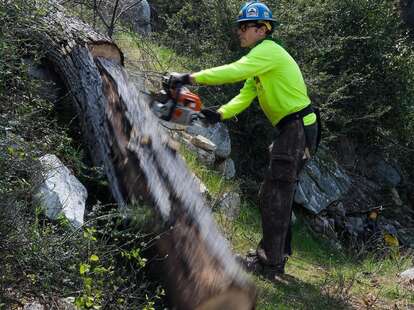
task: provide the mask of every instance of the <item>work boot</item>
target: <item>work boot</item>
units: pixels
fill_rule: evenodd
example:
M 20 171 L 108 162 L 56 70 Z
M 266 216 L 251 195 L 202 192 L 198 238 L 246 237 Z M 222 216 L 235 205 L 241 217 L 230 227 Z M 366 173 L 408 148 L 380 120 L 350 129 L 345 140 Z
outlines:
M 268 279 L 271 280 L 276 276 L 280 276 L 285 274 L 285 264 L 283 263 L 276 265 L 267 265 L 263 266 L 263 276 Z
M 248 252 L 245 256 L 240 255 L 236 255 L 236 259 L 244 268 L 247 272 L 250 272 L 258 274 L 262 273 L 263 267 L 258 256 L 257 257 L 256 251 L 251 249 Z
M 263 268 L 262 275 L 267 279 L 275 283 L 279 283 L 287 285 L 288 284 L 295 278 L 285 273 L 285 266 L 289 256 L 285 256 L 283 262 L 279 264 L 275 265 L 267 265 L 263 266 Z

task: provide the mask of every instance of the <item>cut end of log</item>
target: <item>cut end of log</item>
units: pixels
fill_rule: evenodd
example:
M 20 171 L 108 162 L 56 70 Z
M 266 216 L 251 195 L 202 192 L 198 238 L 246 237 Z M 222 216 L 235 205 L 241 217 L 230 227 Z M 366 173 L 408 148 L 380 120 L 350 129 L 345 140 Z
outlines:
M 233 288 L 221 294 L 215 296 L 196 308 L 196 310 L 217 310 L 221 309 L 232 310 L 250 310 L 255 309 L 255 300 L 254 291 L 250 292 L 245 290 L 236 288 Z
M 94 58 L 99 57 L 105 58 L 111 60 L 119 65 L 123 66 L 124 64 L 124 57 L 122 52 L 114 43 L 104 42 L 96 42 L 96 41 L 87 45 L 91 53 Z

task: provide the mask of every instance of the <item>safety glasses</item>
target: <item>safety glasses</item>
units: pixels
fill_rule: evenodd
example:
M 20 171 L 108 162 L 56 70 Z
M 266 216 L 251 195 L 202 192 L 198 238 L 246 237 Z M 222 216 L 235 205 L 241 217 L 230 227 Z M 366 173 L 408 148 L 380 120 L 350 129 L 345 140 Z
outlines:
M 254 28 L 259 28 L 265 25 L 261 24 L 253 23 L 240 23 L 238 25 L 238 29 L 242 32 L 246 32 L 249 28 L 256 27 Z

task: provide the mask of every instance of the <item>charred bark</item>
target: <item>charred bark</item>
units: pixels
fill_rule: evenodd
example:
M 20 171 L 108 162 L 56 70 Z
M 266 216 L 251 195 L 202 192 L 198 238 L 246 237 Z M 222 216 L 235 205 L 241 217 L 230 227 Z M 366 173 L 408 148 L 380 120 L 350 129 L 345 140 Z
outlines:
M 63 8 L 55 3 L 51 3 L 52 10 L 44 18 L 45 30 L 30 34 L 43 43 L 45 54 L 71 94 L 80 120 L 84 137 L 95 165 L 103 166 L 113 196 L 121 208 L 136 201 L 144 201 L 155 209 L 159 223 L 166 231 L 157 244 L 159 255 L 165 258 L 164 263 L 168 294 L 176 309 L 253 309 L 255 305 L 255 289 L 233 257 L 225 240 L 218 231 L 210 213 L 201 197 L 199 187 L 166 134 L 162 131 L 156 119 L 149 110 L 147 102 L 148 98 L 138 92 L 125 88 L 129 81 L 123 69 L 123 52 L 107 37 L 93 31 L 92 28 L 76 19 L 65 16 Z

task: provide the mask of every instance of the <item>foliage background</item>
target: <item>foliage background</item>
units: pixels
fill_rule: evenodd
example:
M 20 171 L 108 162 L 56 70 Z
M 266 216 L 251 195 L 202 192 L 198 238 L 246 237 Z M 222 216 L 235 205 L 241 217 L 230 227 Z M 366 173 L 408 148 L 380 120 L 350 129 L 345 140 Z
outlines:
M 414 146 L 414 81 L 414 57 L 413 40 L 406 25 L 402 22 L 396 1 L 388 0 L 371 1 L 349 0 L 308 0 L 285 0 L 277 1 L 271 0 L 266 2 L 282 25 L 273 34 L 296 60 L 301 68 L 308 86 L 309 94 L 315 104 L 321 108 L 324 122 L 324 142 L 330 145 L 340 143 L 345 137 L 358 145 L 361 153 L 368 151 L 382 152 L 403 165 L 408 176 L 413 177 L 411 170 Z M 239 49 L 233 23 L 241 2 L 232 0 L 220 1 L 200 1 L 186 0 L 180 4 L 156 0 L 155 5 L 159 18 L 158 22 L 162 30 L 158 34 L 162 41 L 179 53 L 190 56 L 192 62 L 186 65 L 193 71 L 226 63 L 237 59 L 245 52 Z M 271 137 L 271 129 L 257 105 L 253 106 L 238 117 L 239 122 L 230 122 L 235 153 L 240 170 L 259 179 L 266 161 L 266 147 Z M 241 85 L 220 87 L 210 92 L 200 87 L 200 93 L 206 97 L 209 104 L 218 105 L 226 103 L 240 89 Z M 254 145 L 245 141 L 260 141 Z M 258 159 L 253 163 L 248 159 L 253 157 Z

